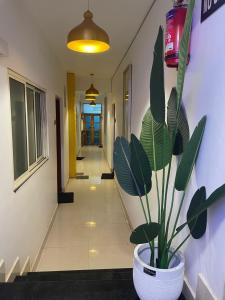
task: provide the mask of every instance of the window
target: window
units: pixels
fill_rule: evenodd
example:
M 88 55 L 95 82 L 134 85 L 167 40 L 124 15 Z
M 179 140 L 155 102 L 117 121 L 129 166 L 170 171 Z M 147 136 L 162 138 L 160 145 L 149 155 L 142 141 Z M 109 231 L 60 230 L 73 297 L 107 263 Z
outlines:
M 83 104 L 83 113 L 92 114 L 101 114 L 102 112 L 102 104 L 97 104 L 94 106 L 89 105 L 91 104 L 85 104 L 87 103 Z
M 18 80 L 12 77 L 9 78 L 10 86 L 11 110 L 12 128 L 13 150 L 14 172 L 14 179 L 17 180 L 24 175 L 29 175 L 31 171 L 33 171 L 36 166 L 46 158 L 47 128 L 46 112 L 45 93 L 42 91 L 22 80 Z

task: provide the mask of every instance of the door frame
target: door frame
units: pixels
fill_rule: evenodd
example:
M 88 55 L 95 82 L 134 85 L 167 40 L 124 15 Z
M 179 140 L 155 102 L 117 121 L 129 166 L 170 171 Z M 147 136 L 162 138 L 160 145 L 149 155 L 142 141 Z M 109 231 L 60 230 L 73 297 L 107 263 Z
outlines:
M 61 101 L 59 97 L 56 97 L 55 100 L 56 120 L 55 118 L 56 132 L 56 145 L 57 163 L 57 189 L 58 193 L 61 193 L 63 191 L 62 184 L 62 158 L 61 139 Z

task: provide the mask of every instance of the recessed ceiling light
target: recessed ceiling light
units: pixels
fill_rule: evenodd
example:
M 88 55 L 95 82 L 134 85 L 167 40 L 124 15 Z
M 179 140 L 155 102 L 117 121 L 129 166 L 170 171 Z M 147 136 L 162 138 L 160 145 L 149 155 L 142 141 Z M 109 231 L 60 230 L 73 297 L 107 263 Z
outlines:
M 98 252 L 96 249 L 90 249 L 89 252 L 91 255 L 95 255 L 99 253 Z
M 96 222 L 94 221 L 88 221 L 87 223 L 86 221 L 86 226 L 89 227 L 94 228 L 92 227 L 96 227 Z

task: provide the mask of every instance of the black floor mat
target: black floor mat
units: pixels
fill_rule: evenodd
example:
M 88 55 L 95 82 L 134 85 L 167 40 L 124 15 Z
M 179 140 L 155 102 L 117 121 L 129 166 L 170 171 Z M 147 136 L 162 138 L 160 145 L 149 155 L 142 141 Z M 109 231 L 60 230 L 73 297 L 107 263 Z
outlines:
M 79 179 L 87 179 L 85 180 L 89 179 L 89 176 L 88 175 L 79 175 L 74 178 Z
M 110 173 L 102 173 L 101 179 L 105 180 L 103 179 L 110 179 L 108 180 L 113 179 L 114 179 L 114 172 Z
M 68 203 L 73 203 L 74 201 L 74 193 L 72 192 L 60 192 L 62 193 L 58 193 L 58 202 L 59 204 Z
M 86 158 L 84 157 L 78 156 L 77 155 L 76 160 L 82 160 Z

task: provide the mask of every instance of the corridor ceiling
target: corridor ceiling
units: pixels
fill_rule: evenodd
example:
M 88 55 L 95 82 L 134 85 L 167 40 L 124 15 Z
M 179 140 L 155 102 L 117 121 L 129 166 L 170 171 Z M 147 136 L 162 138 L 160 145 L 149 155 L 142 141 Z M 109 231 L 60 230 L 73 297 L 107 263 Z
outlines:
M 111 78 L 111 77 L 136 33 L 153 1 L 154 0 L 90 0 L 90 9 L 93 13 L 95 23 L 105 29 L 110 36 L 111 44 L 111 48 L 107 53 L 93 55 L 76 53 L 71 51 L 66 48 L 66 38 L 69 31 L 83 21 L 83 14 L 87 9 L 87 0 L 22 0 L 27 11 L 33 20 L 43 33 L 51 48 L 56 54 L 66 70 L 66 71 L 75 72 L 78 76 L 85 77 L 91 73 L 95 73 L 95 77 L 102 78 Z

